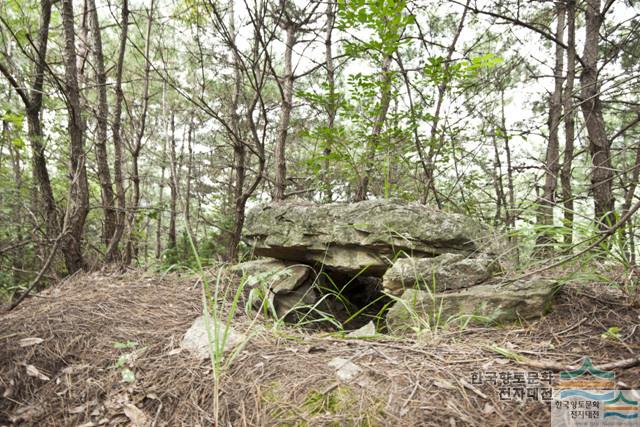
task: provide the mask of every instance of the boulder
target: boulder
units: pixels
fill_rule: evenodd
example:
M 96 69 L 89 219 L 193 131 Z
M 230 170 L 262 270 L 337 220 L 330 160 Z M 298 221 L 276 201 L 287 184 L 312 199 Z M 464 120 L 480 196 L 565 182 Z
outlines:
M 313 286 L 316 275 L 311 266 L 296 264 L 275 259 L 261 259 L 259 260 L 245 262 L 232 267 L 232 271 L 240 273 L 246 278 L 246 286 L 250 288 L 254 296 L 253 303 L 256 308 L 262 307 L 265 300 L 269 312 L 279 318 L 284 318 L 298 308 L 314 305 L 318 298 L 317 293 Z
M 192 352 L 197 357 L 204 360 L 211 357 L 211 352 L 226 352 L 230 350 L 241 343 L 246 339 L 244 335 L 238 332 L 230 325 L 225 324 L 219 320 L 216 320 L 209 316 L 208 321 L 210 329 L 211 339 L 211 346 L 210 348 L 209 335 L 207 331 L 204 315 L 195 319 L 192 325 L 185 334 L 181 343 L 181 348 Z
M 413 289 L 406 289 L 401 297 L 390 309 L 387 314 L 387 326 L 390 333 L 395 334 L 411 333 L 417 330 L 452 323 L 464 324 L 469 321 L 485 324 L 498 324 L 511 322 L 523 319 L 532 319 L 540 317 L 550 311 L 554 295 L 558 288 L 557 282 L 546 278 L 536 277 L 517 281 L 479 285 L 461 290 L 441 293 L 433 293 L 427 290 Z
M 474 257 L 469 257 L 459 254 L 445 254 L 432 258 L 421 258 L 407 257 L 398 259 L 388 271 L 383 275 L 383 288 L 387 293 L 398 296 L 407 288 L 429 289 L 433 292 L 440 292 L 470 287 L 486 281 L 491 278 L 493 274 L 499 271 L 499 265 L 494 259 L 485 254 Z
M 287 202 L 257 206 L 248 212 L 243 233 L 244 240 L 253 247 L 256 255 L 265 256 L 298 262 L 321 265 L 328 269 L 354 275 L 366 269 L 366 275 L 382 276 L 394 259 L 402 255 L 416 257 L 432 257 L 447 253 L 468 255 L 482 253 L 492 256 L 500 255 L 505 249 L 502 239 L 497 238 L 494 230 L 488 226 L 463 215 L 442 212 L 420 204 L 397 200 L 369 200 L 351 204 L 335 203 L 321 205 L 299 202 Z

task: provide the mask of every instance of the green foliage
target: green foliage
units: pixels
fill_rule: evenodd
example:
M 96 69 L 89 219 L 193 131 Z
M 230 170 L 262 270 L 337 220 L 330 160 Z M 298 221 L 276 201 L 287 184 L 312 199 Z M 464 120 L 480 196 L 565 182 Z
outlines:
M 356 57 L 369 54 L 380 57 L 391 55 L 403 44 L 409 43 L 407 39 L 401 38 L 407 26 L 415 23 L 415 17 L 406 13 L 406 1 L 388 0 L 359 1 L 338 0 L 338 20 L 337 27 L 345 32 L 350 29 L 357 30 L 370 30 L 376 37 L 370 37 L 365 40 L 356 42 L 349 41 L 345 42 L 345 54 Z

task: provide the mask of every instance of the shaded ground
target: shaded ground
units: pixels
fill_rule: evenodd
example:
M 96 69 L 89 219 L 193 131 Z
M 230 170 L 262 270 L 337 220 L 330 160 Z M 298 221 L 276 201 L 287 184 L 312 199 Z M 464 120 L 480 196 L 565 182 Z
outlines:
M 462 331 L 442 329 L 410 341 L 385 337 L 374 340 L 345 339 L 330 333 L 312 333 L 263 323 L 221 379 L 219 425 L 248 426 L 283 425 L 409 425 L 549 425 L 549 403 L 534 400 L 533 396 L 505 400 L 505 388 L 516 386 L 500 384 L 500 378 L 518 378 L 518 373 L 543 379 L 543 370 L 521 365 L 497 355 L 490 347 L 494 344 L 535 360 L 572 365 L 588 354 L 597 365 L 636 356 L 640 351 L 640 311 L 628 305 L 620 292 L 599 284 L 571 285 L 562 289 L 553 313 L 537 322 L 505 328 L 468 328 Z M 153 426 L 215 426 L 213 407 L 214 391 L 211 364 L 194 359 L 190 354 L 178 350 L 184 332 L 202 311 L 200 283 L 194 277 L 152 274 L 135 271 L 122 274 L 107 273 L 79 275 L 28 300 L 11 313 L 0 315 L 0 425 L 72 426 L 131 425 L 131 420 Z M 349 360 L 361 368 L 360 374 L 351 381 L 341 381 L 328 362 L 337 357 Z M 616 379 L 626 388 L 640 388 L 640 366 L 618 371 Z M 242 313 L 237 313 L 234 327 L 244 330 L 251 321 Z M 498 384 L 476 384 L 478 375 L 488 376 L 495 372 Z M 605 339 L 601 335 L 611 327 L 620 327 L 620 339 Z M 543 381 L 532 389 L 550 387 Z

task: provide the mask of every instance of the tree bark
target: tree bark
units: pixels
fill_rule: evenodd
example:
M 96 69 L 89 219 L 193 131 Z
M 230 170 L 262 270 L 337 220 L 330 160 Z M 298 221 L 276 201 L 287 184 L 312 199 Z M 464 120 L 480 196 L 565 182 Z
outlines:
M 146 122 L 150 95 L 149 94 L 151 59 L 150 57 L 151 33 L 153 21 L 154 7 L 154 0 L 150 0 L 150 7 L 147 11 L 147 24 L 145 38 L 145 46 L 144 55 L 145 63 L 143 81 L 143 89 L 142 110 L 140 114 L 140 121 L 135 140 L 130 150 L 132 161 L 131 169 L 132 195 L 129 212 L 128 223 L 128 236 L 125 257 L 125 264 L 129 265 L 137 255 L 137 239 L 135 231 L 138 226 L 137 221 L 137 214 L 140 203 L 140 184 L 139 159 L 142 148 L 142 143 L 146 128 Z
M 127 37 L 128 37 L 128 18 L 129 14 L 128 5 L 128 0 L 123 0 L 118 56 L 116 66 L 115 95 L 114 110 L 112 128 L 112 132 L 114 151 L 114 178 L 116 191 L 117 207 L 116 226 L 108 248 L 106 254 L 106 258 L 107 262 L 116 262 L 120 259 L 119 248 L 119 244 L 124 233 L 126 222 L 126 201 L 124 185 L 123 166 L 124 162 L 123 153 L 123 145 L 121 133 L 121 126 L 122 104 L 124 96 L 122 86 L 123 71 Z
M 373 173 L 376 152 L 380 143 L 380 138 L 385 122 L 391 99 L 392 73 L 390 69 L 392 60 L 392 55 L 385 55 L 381 68 L 381 97 L 376 114 L 371 134 L 367 142 L 367 148 L 364 161 L 365 169 L 364 173 L 360 180 L 354 199 L 354 201 L 362 201 L 367 199 L 369 187 L 370 178 Z
M 326 110 L 327 114 L 327 135 L 323 152 L 324 159 L 323 164 L 322 181 L 324 192 L 324 199 L 326 203 L 330 203 L 333 199 L 330 171 L 330 156 L 332 151 L 334 135 L 334 124 L 337 113 L 337 108 L 335 88 L 335 66 L 333 61 L 332 42 L 332 34 L 335 21 L 335 1 L 328 0 L 326 4 L 325 52 L 325 59 L 327 75 L 328 99 Z
M 70 141 L 70 171 L 71 180 L 69 192 L 69 207 L 66 212 L 64 229 L 69 231 L 63 234 L 61 246 L 65 259 L 68 272 L 71 274 L 85 267 L 85 263 L 82 252 L 82 243 L 84 226 L 89 207 L 88 184 L 86 172 L 86 157 L 84 149 L 84 124 L 82 116 L 76 59 L 74 20 L 72 0 L 62 0 L 62 22 L 64 37 L 63 59 L 65 72 L 65 92 L 67 101 L 68 119 L 68 129 Z
M 587 131 L 589 151 L 592 157 L 591 188 L 594 200 L 594 219 L 597 226 L 603 231 L 615 223 L 615 203 L 612 191 L 613 170 L 611 161 L 610 144 L 605 132 L 605 126 L 599 92 L 600 88 L 598 77 L 598 63 L 599 31 L 603 22 L 603 17 L 600 10 L 601 0 L 586 0 L 585 5 L 585 17 L 586 29 L 584 49 L 582 57 L 583 65 L 581 76 L 581 107 Z
M 293 97 L 293 84 L 294 78 L 292 64 L 292 56 L 293 48 L 296 42 L 296 27 L 293 22 L 287 21 L 284 25 L 286 36 L 284 60 L 283 92 L 282 105 L 275 149 L 275 164 L 276 168 L 274 196 L 274 201 L 281 201 L 285 199 L 286 181 L 286 147 Z
M 564 116 L 565 142 L 561 172 L 562 197 L 563 201 L 563 224 L 566 230 L 564 236 L 564 241 L 565 245 L 570 246 L 573 241 L 573 230 L 574 206 L 572 188 L 572 163 L 574 152 L 575 126 L 575 116 L 573 98 L 575 75 L 576 52 L 575 45 L 575 34 L 576 0 L 567 0 L 567 67 L 566 84 L 563 96 L 564 98 Z
M 97 125 L 95 148 L 98 176 L 101 189 L 102 205 L 104 213 L 104 231 L 103 240 L 108 246 L 114 235 L 117 221 L 115 208 L 114 195 L 107 153 L 108 110 L 107 91 L 107 83 L 102 44 L 101 31 L 95 0 L 88 0 L 89 14 L 93 56 L 95 63 L 96 80 L 98 92 Z
M 244 142 L 240 138 L 241 133 L 240 126 L 240 117 L 238 112 L 242 87 L 242 77 L 240 67 L 240 60 L 236 51 L 232 49 L 231 58 L 234 70 L 234 85 L 229 114 L 232 133 L 231 137 L 233 141 L 234 161 L 233 210 L 233 225 L 226 253 L 226 259 L 230 262 L 235 262 L 238 254 L 238 246 L 240 242 L 242 229 L 245 217 L 245 201 L 243 197 L 246 178 L 246 147 Z M 235 12 L 233 1 L 231 1 L 229 17 L 229 30 L 232 38 L 231 42 L 234 46 L 236 41 Z
M 158 187 L 158 207 L 156 222 L 156 234 L 155 257 L 156 259 L 160 259 L 162 254 L 162 218 L 164 209 L 163 205 L 164 201 L 164 186 L 165 180 L 166 158 L 166 135 L 163 139 L 162 149 L 160 162 L 161 164 L 161 172 L 160 181 Z M 166 125 L 165 130 L 166 132 Z
M 559 153 L 559 128 L 562 116 L 562 97 L 564 62 L 564 50 L 559 43 L 555 43 L 554 90 L 550 97 L 548 125 L 549 133 L 546 153 L 544 181 L 542 196 L 538 202 L 539 206 L 538 225 L 547 226 L 553 225 L 554 215 L 554 208 L 556 201 L 556 192 L 558 176 L 560 170 Z M 556 29 L 555 38 L 563 44 L 565 21 L 565 7 L 562 2 L 558 2 L 556 8 Z M 549 245 L 552 239 L 547 228 L 540 232 L 537 241 L 538 245 Z
M 176 229 L 177 207 L 178 192 L 177 169 L 176 144 L 175 133 L 175 114 L 172 110 L 170 122 L 171 131 L 169 152 L 170 156 L 170 180 L 169 184 L 170 190 L 170 216 L 168 238 L 168 249 L 175 249 L 177 245 Z
M 34 78 L 29 92 L 17 82 L 7 67 L 0 63 L 0 71 L 7 79 L 19 96 L 25 107 L 28 129 L 28 138 L 30 142 L 32 154 L 32 172 L 39 194 L 39 201 L 36 195 L 34 205 L 42 208 L 45 214 L 45 228 L 47 237 L 51 239 L 58 235 L 60 227 L 57 210 L 47 166 L 47 162 L 44 145 L 44 137 L 40 117 L 42 107 L 44 80 L 44 72 L 46 68 L 46 56 L 49 33 L 49 29 L 51 14 L 51 0 L 40 0 L 40 22 L 34 55 L 35 61 L 33 73 Z

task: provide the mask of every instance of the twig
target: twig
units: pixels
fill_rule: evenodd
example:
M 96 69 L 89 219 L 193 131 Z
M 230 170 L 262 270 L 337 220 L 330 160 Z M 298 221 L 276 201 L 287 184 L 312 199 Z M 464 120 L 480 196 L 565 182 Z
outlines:
M 7 312 L 12 310 L 18 306 L 29 294 L 33 289 L 39 282 L 45 273 L 48 269 L 54 258 L 58 248 L 60 242 L 64 234 L 64 231 L 56 238 L 54 244 L 48 257 L 46 261 L 38 274 L 23 293 L 22 293 L 18 299 L 11 304 L 7 310 Z
M 580 365 L 567 365 L 559 362 L 549 361 L 540 361 L 527 358 L 516 352 L 506 350 L 496 346 L 491 346 L 489 349 L 519 364 L 546 370 L 559 371 L 567 371 L 577 369 Z M 626 369 L 640 365 L 640 356 L 634 357 L 596 366 L 598 369 L 603 370 Z

